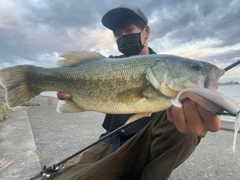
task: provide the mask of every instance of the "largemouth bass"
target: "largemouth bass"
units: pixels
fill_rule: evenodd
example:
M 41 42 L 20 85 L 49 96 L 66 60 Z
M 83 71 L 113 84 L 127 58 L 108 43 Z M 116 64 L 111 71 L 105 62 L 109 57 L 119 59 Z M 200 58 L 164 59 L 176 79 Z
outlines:
M 202 88 L 217 89 L 218 85 L 217 80 L 223 75 L 224 70 L 217 67 L 211 63 L 170 55 L 154 54 L 156 55 L 142 55 L 123 58 L 108 58 L 96 52 L 78 51 L 66 53 L 61 57 L 65 58 L 57 63 L 61 67 L 53 68 L 47 68 L 24 65 L 7 68 L 0 70 L 0 82 L 7 91 L 6 98 L 7 104 L 11 107 L 19 106 L 44 91 L 56 91 L 65 92 L 71 94 L 72 98 L 64 101 L 59 101 L 57 112 L 71 112 L 94 111 L 113 114 L 127 114 L 134 113 L 137 115 L 130 120 L 132 121 L 152 113 L 167 109 L 172 105 L 170 99 L 175 98 L 180 90 L 187 88 L 199 87 Z

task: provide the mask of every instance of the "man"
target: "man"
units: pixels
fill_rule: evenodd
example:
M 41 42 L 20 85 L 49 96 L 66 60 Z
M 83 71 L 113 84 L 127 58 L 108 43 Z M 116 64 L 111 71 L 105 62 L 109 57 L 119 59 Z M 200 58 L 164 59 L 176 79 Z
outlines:
M 123 133 L 118 136 L 112 137 L 110 141 L 101 143 L 96 145 L 92 148 L 67 162 L 64 169 L 51 178 L 58 180 L 65 179 L 102 179 L 106 180 L 129 179 L 155 180 L 168 179 L 174 168 L 175 168 L 188 158 L 207 131 L 218 131 L 220 128 L 220 117 L 207 111 L 192 101 L 187 99 L 183 103 L 183 108 L 172 107 L 165 111 L 154 113 L 149 117 L 137 121 L 128 129 Z M 150 29 L 148 25 L 148 21 L 144 14 L 138 7 L 131 5 L 121 5 L 120 7 L 112 9 L 105 14 L 102 19 L 102 24 L 114 32 L 119 51 L 124 54 L 118 58 L 125 56 L 154 54 L 155 53 L 152 49 L 148 47 L 148 39 L 150 35 Z M 106 134 L 123 125 L 131 115 L 115 115 L 107 114 L 102 125 L 106 130 Z M 61 92 L 57 96 L 62 100 L 71 98 L 71 95 Z

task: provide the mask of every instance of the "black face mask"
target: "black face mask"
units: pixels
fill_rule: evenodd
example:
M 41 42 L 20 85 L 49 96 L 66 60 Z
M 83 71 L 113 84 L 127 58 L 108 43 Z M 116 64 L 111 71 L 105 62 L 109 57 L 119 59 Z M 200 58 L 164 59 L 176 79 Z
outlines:
M 139 55 L 142 50 L 145 47 L 142 45 L 141 38 L 141 32 L 139 33 L 135 33 L 121 36 L 121 37 L 117 39 L 118 50 L 124 54 L 126 56 Z

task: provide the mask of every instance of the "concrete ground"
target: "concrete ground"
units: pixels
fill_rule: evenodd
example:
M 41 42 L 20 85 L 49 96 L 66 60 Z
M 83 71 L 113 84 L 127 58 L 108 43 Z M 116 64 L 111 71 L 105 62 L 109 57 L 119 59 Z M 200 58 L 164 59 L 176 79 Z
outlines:
M 0 160 L 13 161 L 11 165 L 4 170 L 0 172 L 0 180 L 12 180 L 27 179 L 31 177 L 41 170 L 40 166 L 45 165 L 49 166 L 62 160 L 97 140 L 100 134 L 104 131 L 101 126 L 104 115 L 99 113 L 91 112 L 86 112 L 74 114 L 58 114 L 56 111 L 57 98 L 50 99 L 46 97 L 39 96 L 33 99 L 36 104 L 40 103 L 40 106 L 25 107 L 16 109 L 11 114 L 11 118 L 4 122 L 3 126 L 0 131 Z M 231 149 L 233 141 L 233 132 L 229 131 L 221 130 L 216 133 L 208 133 L 192 155 L 179 167 L 172 174 L 170 180 L 203 180 L 207 179 L 216 180 L 236 180 L 240 179 L 240 138 L 237 139 L 237 152 L 234 154 Z M 223 127 L 231 130 L 235 124 L 223 122 Z M 51 100 L 54 100 L 50 106 Z

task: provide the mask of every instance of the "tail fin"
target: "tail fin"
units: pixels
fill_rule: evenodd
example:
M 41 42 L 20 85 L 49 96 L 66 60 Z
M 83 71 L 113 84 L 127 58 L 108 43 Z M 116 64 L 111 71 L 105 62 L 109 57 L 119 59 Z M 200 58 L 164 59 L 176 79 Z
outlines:
M 38 94 L 38 93 L 33 91 L 29 86 L 27 80 L 28 71 L 32 69 L 33 67 L 34 66 L 23 65 L 22 66 L 18 66 L 7 68 L 1 69 L 0 72 L 0 82 L 2 85 L 6 90 L 6 96 L 5 98 L 7 103 L 9 107 L 15 107 L 20 105 L 29 100 Z

